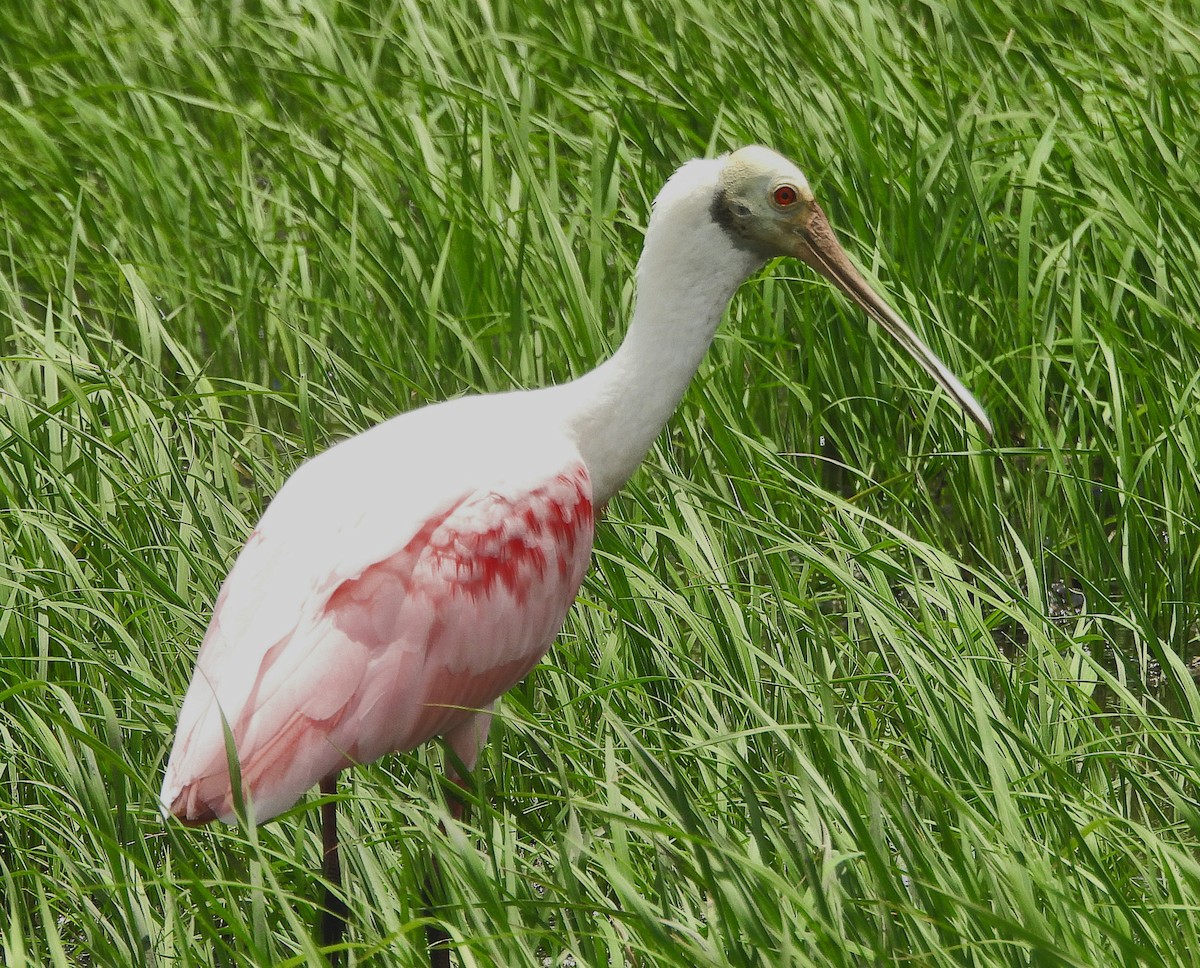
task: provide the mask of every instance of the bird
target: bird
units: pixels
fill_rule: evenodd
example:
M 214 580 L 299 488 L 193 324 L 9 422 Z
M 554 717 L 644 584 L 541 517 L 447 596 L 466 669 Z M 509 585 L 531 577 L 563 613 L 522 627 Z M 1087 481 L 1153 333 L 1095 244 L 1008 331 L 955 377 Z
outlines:
M 440 737 L 453 753 L 450 778 L 462 784 L 478 762 L 498 698 L 527 675 L 549 650 L 585 577 L 599 513 L 634 473 L 679 404 L 737 288 L 776 257 L 795 257 L 829 280 L 897 342 L 990 439 L 992 426 L 977 399 L 854 268 L 799 167 L 773 149 L 753 144 L 714 158 L 687 161 L 665 182 L 652 207 L 637 268 L 634 310 L 622 342 L 606 361 L 574 380 L 542 388 L 461 397 L 408 411 L 334 445 L 301 465 L 283 485 L 249 536 L 219 591 L 179 715 L 161 791 L 161 811 L 188 825 L 237 821 L 241 808 L 258 825 L 289 809 L 314 787 L 332 795 L 340 772 Z M 341 895 L 334 797 L 321 806 L 327 890 L 321 944 L 335 946 L 343 937 L 346 907 Z M 444 932 L 430 929 L 432 964 L 448 964 Z

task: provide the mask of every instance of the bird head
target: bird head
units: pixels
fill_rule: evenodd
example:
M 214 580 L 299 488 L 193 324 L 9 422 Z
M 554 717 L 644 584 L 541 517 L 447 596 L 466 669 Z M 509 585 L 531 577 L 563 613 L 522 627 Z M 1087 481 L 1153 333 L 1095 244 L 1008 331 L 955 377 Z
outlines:
M 766 147 L 748 146 L 725 156 L 712 200 L 711 216 L 735 246 L 753 252 L 763 259 L 783 256 L 796 257 L 833 283 L 908 352 L 927 371 L 966 414 L 975 421 L 989 438 L 993 434 L 990 422 L 981 405 L 949 369 L 881 297 L 850 262 L 800 170 L 787 159 Z

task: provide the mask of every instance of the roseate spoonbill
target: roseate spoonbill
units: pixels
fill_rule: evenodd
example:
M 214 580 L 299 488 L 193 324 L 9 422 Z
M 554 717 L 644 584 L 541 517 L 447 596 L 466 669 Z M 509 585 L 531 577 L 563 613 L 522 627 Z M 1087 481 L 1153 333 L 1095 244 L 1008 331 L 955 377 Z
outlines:
M 833 282 L 901 345 L 990 437 L 990 424 L 977 400 L 851 266 L 800 170 L 767 147 L 750 146 L 713 160 L 691 160 L 672 176 L 655 201 L 638 267 L 636 308 L 625 339 L 612 357 L 582 378 L 550 388 L 458 399 L 400 415 L 311 459 L 286 482 L 250 536 L 220 591 L 182 708 L 161 794 L 163 810 L 190 824 L 236 819 L 230 760 L 236 756 L 241 794 L 259 824 L 289 808 L 315 784 L 330 793 L 341 770 L 442 736 L 467 770 L 473 768 L 488 730 L 495 700 L 537 664 L 557 634 L 589 563 L 595 516 L 633 473 L 679 403 L 736 288 L 774 256 L 795 256 Z M 327 875 L 338 877 L 333 801 L 323 811 Z M 340 902 L 330 894 L 322 939 L 331 944 L 341 938 Z

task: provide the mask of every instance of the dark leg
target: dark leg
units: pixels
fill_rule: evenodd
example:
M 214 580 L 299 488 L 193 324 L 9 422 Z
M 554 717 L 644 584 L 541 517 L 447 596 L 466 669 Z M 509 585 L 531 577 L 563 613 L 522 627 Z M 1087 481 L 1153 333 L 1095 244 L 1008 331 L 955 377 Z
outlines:
M 446 775 L 457 787 L 465 791 L 468 785 L 467 777 L 476 764 L 479 751 L 484 744 L 492 716 L 492 704 L 466 720 L 444 735 L 449 761 Z M 427 928 L 427 939 L 430 951 L 431 968 L 450 968 L 449 934 L 433 920 L 433 896 L 442 894 L 442 873 L 438 859 L 435 853 L 430 860 L 430 872 L 425 881 L 423 895 L 426 915 L 430 922 Z M 451 815 L 460 822 L 465 816 L 466 798 L 452 795 L 448 798 Z
M 433 853 L 430 858 L 430 873 L 426 878 L 423 891 L 423 898 L 426 916 L 432 918 L 426 929 L 430 955 L 431 968 L 450 968 L 450 960 L 449 935 L 440 925 L 432 921 L 433 896 L 436 889 L 440 890 L 442 876 L 437 854 Z M 460 821 L 465 817 L 466 805 L 464 800 L 452 796 L 449 805 L 452 816 L 456 821 Z M 460 787 L 466 787 L 463 781 L 457 774 L 452 772 L 449 777 Z
M 341 870 L 339 852 L 339 843 L 336 824 L 336 801 L 331 800 L 321 806 L 322 841 L 323 847 L 323 873 L 327 883 L 321 920 L 321 945 L 327 947 L 337 945 L 342 941 L 345 930 L 347 907 L 341 893 Z M 321 781 L 319 790 L 323 796 L 332 797 L 336 792 L 337 773 Z M 341 964 L 344 954 L 340 952 L 330 956 L 332 964 Z
M 439 925 L 431 921 L 426 927 L 427 941 L 430 952 L 430 968 L 450 968 L 450 950 L 448 946 L 449 934 Z M 431 858 L 432 871 L 426 878 L 423 892 L 427 917 L 432 915 L 432 905 L 431 901 L 434 883 L 441 880 L 440 867 L 435 853 Z

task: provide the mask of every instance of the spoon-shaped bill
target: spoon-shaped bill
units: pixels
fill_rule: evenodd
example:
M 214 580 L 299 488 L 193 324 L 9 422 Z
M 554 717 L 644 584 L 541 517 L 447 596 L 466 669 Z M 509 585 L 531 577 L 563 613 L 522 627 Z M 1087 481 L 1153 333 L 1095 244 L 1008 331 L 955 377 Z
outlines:
M 819 206 L 812 201 L 807 217 L 798 234 L 800 240 L 795 255 L 838 287 L 897 341 L 937 382 L 969 417 L 976 422 L 989 439 L 993 433 L 991 423 L 983 407 L 954 374 L 901 318 L 871 287 L 849 260 Z

